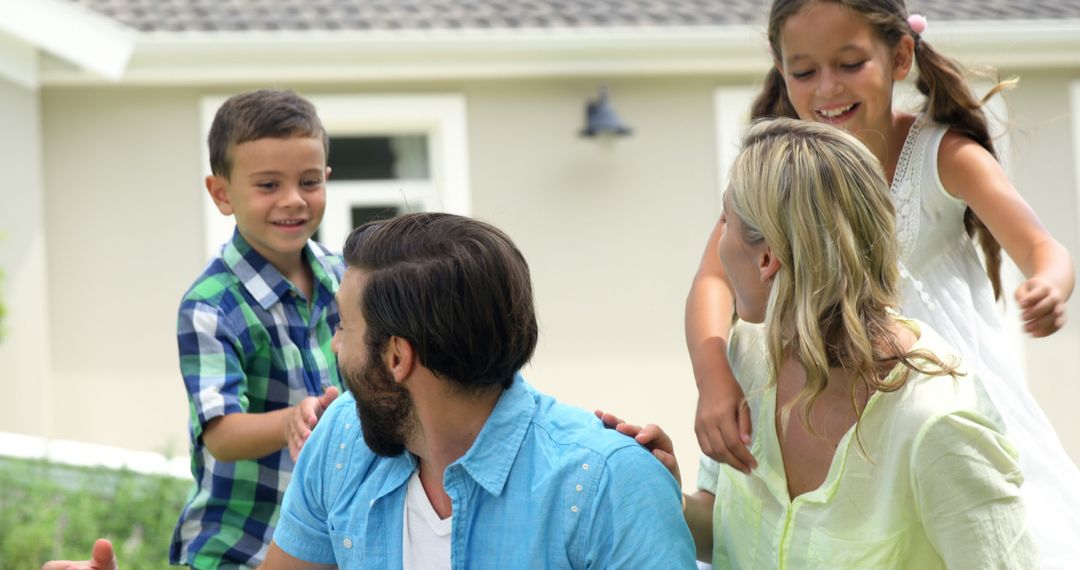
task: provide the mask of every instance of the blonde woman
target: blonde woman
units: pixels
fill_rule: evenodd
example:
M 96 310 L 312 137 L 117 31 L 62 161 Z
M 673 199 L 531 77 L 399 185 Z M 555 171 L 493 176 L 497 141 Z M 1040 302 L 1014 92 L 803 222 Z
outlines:
M 704 457 L 698 491 L 685 497 L 685 515 L 697 542 L 698 556 L 720 568 L 1035 568 L 1038 556 L 1028 534 L 1019 488 L 1023 479 L 1014 449 L 1001 433 L 997 413 L 987 405 L 979 379 L 966 371 L 955 350 L 922 323 L 904 319 L 894 311 L 900 294 L 893 206 L 877 159 L 854 137 L 833 127 L 784 118 L 755 124 L 746 137 L 724 198 L 724 226 L 717 252 L 733 287 L 737 317 L 727 354 L 744 394 L 756 432 L 749 446 L 759 465 L 748 474 Z M 618 426 L 650 449 L 679 478 L 670 440 L 658 427 Z M 599 414 L 609 424 L 622 423 L 612 415 Z

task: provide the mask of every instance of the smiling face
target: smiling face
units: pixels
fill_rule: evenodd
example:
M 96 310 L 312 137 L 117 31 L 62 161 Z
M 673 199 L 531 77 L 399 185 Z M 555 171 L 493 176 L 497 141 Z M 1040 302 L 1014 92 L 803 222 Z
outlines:
M 840 126 L 865 140 L 868 132 L 888 133 L 891 125 L 893 84 L 905 77 L 910 70 L 912 41 L 907 35 L 893 48 L 878 36 L 865 17 L 842 5 L 830 2 L 809 2 L 783 22 L 779 35 L 780 60 L 778 66 L 784 78 L 789 98 L 800 118 Z
M 324 147 L 320 139 L 309 137 L 274 138 L 267 137 L 237 144 L 230 149 L 231 170 L 228 178 L 215 175 L 207 178 L 207 187 L 219 210 L 226 215 L 234 215 L 238 230 L 253 248 L 284 273 L 301 261 L 300 253 L 321 222 L 325 208 L 325 184 L 329 174 Z
M 718 255 L 735 295 L 735 309 L 740 319 L 753 323 L 764 323 L 771 282 L 770 275 L 762 263 L 767 261 L 768 247 L 763 238 L 752 242 L 747 241 L 745 224 L 735 213 L 731 203 L 733 191 L 729 190 L 724 194 L 724 209 L 720 219 L 724 225 L 718 244 Z

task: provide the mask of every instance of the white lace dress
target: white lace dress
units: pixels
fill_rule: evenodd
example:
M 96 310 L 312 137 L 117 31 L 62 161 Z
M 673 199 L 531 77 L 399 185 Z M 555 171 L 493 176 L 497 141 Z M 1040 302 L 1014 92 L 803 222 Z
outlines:
M 1017 355 L 1018 349 L 1002 326 L 1003 307 L 993 299 L 992 288 L 973 243 L 964 232 L 963 215 L 967 205 L 948 194 L 940 182 L 937 166 L 938 149 L 946 128 L 919 116 L 913 125 L 902 150 L 891 188 L 897 211 L 897 228 L 902 260 L 903 289 L 902 314 L 925 322 L 956 347 L 982 380 L 988 397 L 1001 413 L 1006 434 L 1018 450 L 1025 480 L 1021 491 L 1027 503 L 1029 527 L 1041 551 L 1044 569 L 1080 569 L 1080 472 L 1066 454 L 1057 435 L 1027 387 Z

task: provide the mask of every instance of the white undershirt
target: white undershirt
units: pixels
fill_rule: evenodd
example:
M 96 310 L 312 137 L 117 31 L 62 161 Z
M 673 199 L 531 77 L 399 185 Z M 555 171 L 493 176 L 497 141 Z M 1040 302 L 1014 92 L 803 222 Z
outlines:
M 445 519 L 441 519 L 427 497 L 419 477 L 419 471 L 415 471 L 407 483 L 405 502 L 403 532 L 403 569 L 408 570 L 418 569 L 429 570 L 449 570 L 451 566 L 451 530 L 452 516 Z

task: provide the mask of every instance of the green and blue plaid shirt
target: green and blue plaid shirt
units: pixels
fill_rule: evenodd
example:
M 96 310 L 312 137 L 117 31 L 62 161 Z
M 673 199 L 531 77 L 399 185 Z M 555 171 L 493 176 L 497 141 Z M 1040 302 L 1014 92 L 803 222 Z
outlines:
M 340 317 L 334 297 L 344 271 L 342 259 L 311 240 L 303 252 L 315 275 L 312 304 L 237 232 L 184 296 L 179 311 L 177 335 L 181 370 L 190 400 L 191 469 L 196 483 L 175 528 L 169 562 L 199 568 L 258 566 L 265 554 L 294 465 L 287 447 L 257 460 L 217 461 L 203 444 L 202 433 L 208 422 L 225 414 L 269 412 L 295 405 L 308 396 L 319 396 L 328 385 L 343 388 L 330 343 Z

